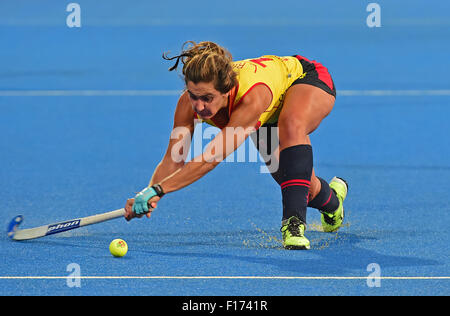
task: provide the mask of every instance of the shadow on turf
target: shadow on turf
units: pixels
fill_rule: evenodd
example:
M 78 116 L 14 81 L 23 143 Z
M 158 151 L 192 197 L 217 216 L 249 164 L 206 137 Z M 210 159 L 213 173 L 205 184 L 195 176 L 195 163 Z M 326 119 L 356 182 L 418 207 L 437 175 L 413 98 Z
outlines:
M 367 242 L 382 242 L 389 234 L 364 232 L 360 234 L 343 232 L 329 234 L 317 231 L 309 231 L 308 236 L 311 241 L 312 247 L 311 251 L 288 251 L 283 249 L 278 236 L 279 232 L 274 230 L 270 231 L 241 230 L 239 231 L 217 232 L 195 232 L 153 233 L 146 236 L 145 240 L 135 234 L 122 234 L 124 239 L 133 244 L 134 251 L 155 256 L 160 256 L 201 259 L 206 258 L 234 262 L 244 262 L 275 267 L 281 272 L 288 271 L 304 275 L 316 275 L 320 274 L 335 275 L 347 274 L 352 271 L 364 271 L 370 263 L 376 263 L 383 268 L 390 267 L 412 267 L 436 265 L 441 265 L 439 261 L 410 256 L 402 256 L 382 254 L 370 249 L 363 248 L 360 244 Z M 84 247 L 104 249 L 104 245 L 110 238 L 110 234 L 103 233 L 89 234 L 97 241 L 89 244 L 78 242 L 84 236 L 76 236 L 69 238 L 60 238 L 42 239 L 28 242 L 67 247 Z M 249 250 L 249 255 L 236 255 L 236 249 Z
M 208 258 L 262 264 L 278 267 L 280 271 L 290 271 L 296 273 L 316 275 L 321 274 L 345 274 L 351 271 L 365 269 L 371 263 L 376 263 L 383 267 L 410 267 L 440 265 L 439 261 L 409 256 L 385 255 L 372 250 L 362 248 L 358 244 L 365 241 L 377 241 L 378 238 L 342 232 L 335 234 L 326 234 L 322 232 L 310 232 L 308 236 L 312 242 L 312 250 L 307 252 L 301 251 L 288 251 L 283 249 L 280 242 L 273 240 L 269 243 L 260 241 L 261 236 L 259 232 L 250 231 L 245 233 L 241 232 L 202 233 L 168 234 L 150 237 L 153 241 L 147 247 L 143 247 L 139 251 L 159 256 L 201 258 Z M 267 255 L 259 250 L 257 255 L 235 255 L 230 251 L 226 252 L 225 249 L 238 247 L 238 243 L 232 239 L 224 243 L 223 236 L 238 236 L 246 235 L 248 243 L 242 243 L 240 248 L 246 248 L 264 250 L 268 251 Z M 212 253 L 208 251 L 201 252 L 203 246 L 213 246 L 223 248 L 225 253 Z M 175 240 L 174 242 L 161 241 L 159 248 L 172 248 L 168 251 L 156 250 L 142 250 L 147 249 L 155 249 L 155 241 L 161 238 Z M 196 246 L 200 252 L 186 252 L 182 249 L 187 246 Z M 181 251 L 171 251 L 175 247 Z M 311 258 L 310 253 L 315 256 L 320 258 Z M 208 235 L 207 241 L 201 241 Z M 275 255 L 272 251 L 278 251 Z

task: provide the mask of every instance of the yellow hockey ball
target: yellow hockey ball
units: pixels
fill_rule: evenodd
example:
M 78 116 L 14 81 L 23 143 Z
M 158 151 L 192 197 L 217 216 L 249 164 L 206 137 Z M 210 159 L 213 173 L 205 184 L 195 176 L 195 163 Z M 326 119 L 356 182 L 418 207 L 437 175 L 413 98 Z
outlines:
M 124 240 L 120 239 L 114 239 L 110 244 L 109 249 L 111 253 L 114 257 L 121 257 L 125 256 L 128 250 L 128 246 L 126 242 Z

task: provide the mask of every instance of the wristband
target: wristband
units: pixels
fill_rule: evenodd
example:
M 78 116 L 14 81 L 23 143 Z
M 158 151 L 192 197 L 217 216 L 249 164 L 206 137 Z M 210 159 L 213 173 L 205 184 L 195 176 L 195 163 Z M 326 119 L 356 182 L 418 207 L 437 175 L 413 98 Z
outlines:
M 161 197 L 165 195 L 165 194 L 160 184 L 156 184 L 152 185 L 152 188 L 156 191 L 156 195 L 161 198 Z

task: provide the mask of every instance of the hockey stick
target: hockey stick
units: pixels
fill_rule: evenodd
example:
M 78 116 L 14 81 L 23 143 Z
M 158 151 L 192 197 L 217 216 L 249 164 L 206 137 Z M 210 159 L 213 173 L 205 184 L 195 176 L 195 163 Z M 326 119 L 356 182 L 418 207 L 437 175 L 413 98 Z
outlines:
M 23 216 L 20 215 L 15 217 L 8 226 L 8 236 L 14 240 L 26 240 L 38 238 L 78 228 L 85 226 L 102 222 L 124 216 L 125 212 L 124 208 L 113 211 L 104 213 L 67 221 L 55 223 L 34 228 L 18 230 L 18 226 L 23 222 Z

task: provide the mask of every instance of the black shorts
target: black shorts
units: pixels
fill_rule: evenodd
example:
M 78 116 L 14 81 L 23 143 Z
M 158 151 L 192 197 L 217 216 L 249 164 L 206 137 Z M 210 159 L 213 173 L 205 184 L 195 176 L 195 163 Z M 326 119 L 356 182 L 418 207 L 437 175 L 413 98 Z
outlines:
M 311 61 L 306 58 L 299 55 L 293 55 L 298 59 L 302 65 L 305 76 L 298 79 L 293 82 L 292 85 L 299 84 L 307 84 L 315 86 L 323 90 L 336 98 L 336 91 L 334 83 L 331 76 L 328 71 L 328 69 L 321 64 L 315 61 Z

